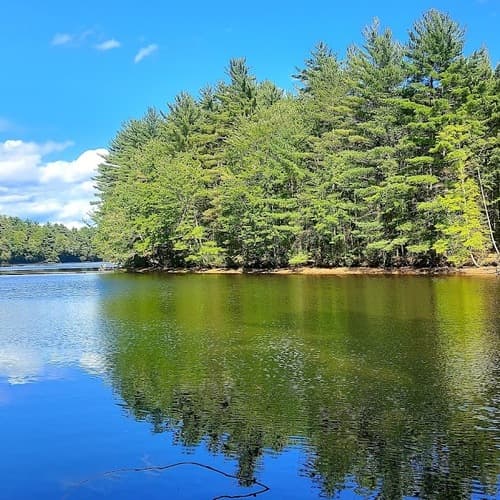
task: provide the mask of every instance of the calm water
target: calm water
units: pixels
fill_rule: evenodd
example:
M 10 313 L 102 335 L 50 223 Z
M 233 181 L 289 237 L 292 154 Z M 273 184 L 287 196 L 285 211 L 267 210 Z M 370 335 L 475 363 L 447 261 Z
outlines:
M 23 264 L 0 266 L 0 275 L 13 274 L 44 274 L 48 273 L 79 272 L 89 272 L 101 270 L 111 270 L 115 267 L 113 264 L 106 262 L 70 262 L 66 263 L 56 263 L 34 264 Z
M 499 313 L 500 279 L 488 278 L 245 276 L 185 275 L 64 274 L 0 275 L 0 499 L 51 498 L 211 498 L 223 495 L 241 495 L 261 490 L 254 478 L 271 489 L 257 499 L 308 498 L 496 498 L 500 491 L 500 400 Z M 140 469 L 189 461 L 213 467 L 229 476 L 195 465 L 181 465 L 160 472 Z M 117 469 L 139 469 L 105 474 Z

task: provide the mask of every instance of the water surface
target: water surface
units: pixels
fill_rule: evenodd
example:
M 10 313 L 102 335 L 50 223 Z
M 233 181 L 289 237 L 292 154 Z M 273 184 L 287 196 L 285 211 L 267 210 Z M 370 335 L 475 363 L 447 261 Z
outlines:
M 97 261 L 99 262 L 77 262 L 55 263 L 44 263 L 22 264 L 0 265 L 0 275 L 19 274 L 44 274 L 49 273 L 80 272 L 93 272 L 101 270 L 113 270 L 116 266 L 112 263 Z
M 168 275 L 83 274 L 0 275 L 0 443 L 1 498 L 211 498 L 221 495 L 242 495 L 260 490 L 254 478 L 271 489 L 256 498 L 495 498 L 499 493 L 500 426 L 499 339 L 499 279 L 492 278 L 452 277 Z M 231 477 L 194 465 L 182 465 L 162 472 L 144 471 L 105 474 L 108 470 L 151 467 L 189 461 L 213 467 Z

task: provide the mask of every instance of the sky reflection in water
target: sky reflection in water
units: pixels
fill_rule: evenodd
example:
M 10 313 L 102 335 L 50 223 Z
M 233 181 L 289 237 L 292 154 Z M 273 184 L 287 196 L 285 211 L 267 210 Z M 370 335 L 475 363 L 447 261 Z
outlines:
M 118 274 L 67 274 L 57 275 L 0 276 L 0 436 L 7 451 L 0 460 L 6 498 L 89 498 L 136 498 L 209 498 L 222 494 L 241 494 L 254 490 L 253 476 L 272 488 L 260 498 L 309 498 L 332 495 L 348 498 L 384 497 L 494 498 L 498 490 L 499 431 L 498 280 L 477 278 L 246 276 L 134 276 Z M 236 475 L 237 481 L 188 466 L 161 473 L 125 473 L 111 479 L 95 475 L 121 467 L 140 467 L 188 460 L 202 462 Z M 78 489 L 75 484 L 90 476 L 96 478 Z

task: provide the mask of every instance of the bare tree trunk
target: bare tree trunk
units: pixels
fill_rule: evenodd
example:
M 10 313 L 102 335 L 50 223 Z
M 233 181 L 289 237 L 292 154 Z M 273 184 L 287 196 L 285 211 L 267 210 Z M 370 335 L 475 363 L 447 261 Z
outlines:
M 494 234 L 490 218 L 486 201 L 485 193 L 484 192 L 483 185 L 479 168 L 477 168 L 477 171 L 480 188 L 483 203 L 486 216 L 491 240 L 497 256 L 500 255 L 500 252 L 495 240 Z
M 471 259 L 475 267 L 480 267 L 472 252 L 473 251 L 469 251 Z

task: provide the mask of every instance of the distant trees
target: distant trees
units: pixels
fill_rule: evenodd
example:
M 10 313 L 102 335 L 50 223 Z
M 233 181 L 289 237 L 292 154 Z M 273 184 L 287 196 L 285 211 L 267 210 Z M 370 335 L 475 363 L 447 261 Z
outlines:
M 93 244 L 94 228 L 84 227 L 80 229 L 70 229 L 61 224 L 39 224 L 29 221 L 25 221 L 15 217 L 0 216 L 0 264 L 8 264 L 50 262 L 94 261 L 99 259 Z
M 480 264 L 491 251 L 497 251 L 500 238 L 500 153 L 499 145 L 500 69 L 493 69 L 484 48 L 468 56 L 463 55 L 464 30 L 447 15 L 431 9 L 411 27 L 406 45 L 394 40 L 390 29 L 382 29 L 377 19 L 363 31 L 364 45 L 350 47 L 346 60 L 340 60 L 321 42 L 295 76 L 300 85 L 297 95 L 287 95 L 270 81 L 258 82 L 243 59 L 232 59 L 227 70 L 228 80 L 202 90 L 198 99 L 184 92 L 178 95 L 165 114 L 150 109 L 142 119 L 126 122 L 111 144 L 110 153 L 96 178 L 100 200 L 95 215 L 98 249 L 105 257 L 127 265 L 276 267 L 301 264 L 325 266 L 350 265 L 394 266 L 403 265 Z

